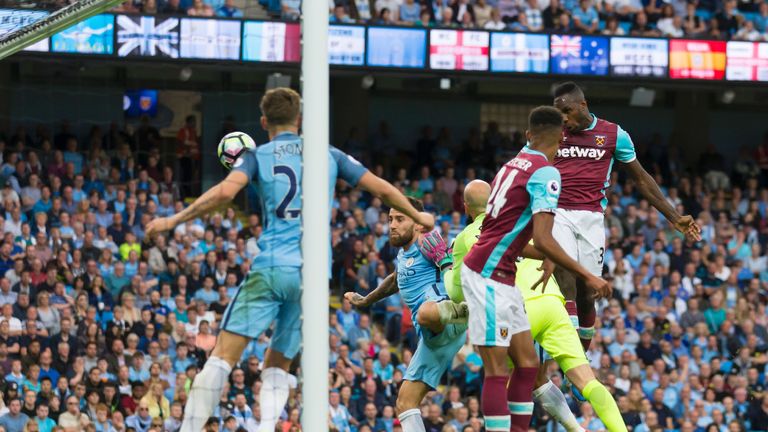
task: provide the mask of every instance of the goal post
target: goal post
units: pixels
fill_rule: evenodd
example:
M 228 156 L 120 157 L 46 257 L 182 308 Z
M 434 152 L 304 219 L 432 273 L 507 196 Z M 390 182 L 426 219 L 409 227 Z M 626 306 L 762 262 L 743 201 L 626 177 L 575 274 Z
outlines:
M 302 212 L 303 216 L 302 253 L 303 260 L 302 275 L 303 287 L 301 304 L 303 317 L 302 326 L 303 351 L 301 359 L 303 399 L 302 427 L 304 432 L 323 432 L 328 430 L 328 409 L 329 321 L 329 280 L 330 258 L 329 244 L 330 232 L 329 217 L 330 213 L 329 180 L 329 93 L 328 36 L 328 1 L 312 0 L 302 2 L 302 50 L 301 77 L 303 104 L 303 118 L 302 123 L 303 145 Z
M 58 10 L 50 15 L 35 22 L 0 37 L 0 61 L 26 47 L 51 36 L 78 22 L 116 6 L 123 0 L 81 0 L 75 3 Z

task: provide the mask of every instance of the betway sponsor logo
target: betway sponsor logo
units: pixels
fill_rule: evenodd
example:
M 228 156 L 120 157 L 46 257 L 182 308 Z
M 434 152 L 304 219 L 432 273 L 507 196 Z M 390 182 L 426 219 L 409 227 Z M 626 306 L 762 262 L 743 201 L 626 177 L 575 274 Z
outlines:
M 593 148 L 587 148 L 574 146 L 572 147 L 562 148 L 558 149 L 557 156 L 563 158 L 586 158 L 590 159 L 599 160 L 606 154 L 606 150 Z

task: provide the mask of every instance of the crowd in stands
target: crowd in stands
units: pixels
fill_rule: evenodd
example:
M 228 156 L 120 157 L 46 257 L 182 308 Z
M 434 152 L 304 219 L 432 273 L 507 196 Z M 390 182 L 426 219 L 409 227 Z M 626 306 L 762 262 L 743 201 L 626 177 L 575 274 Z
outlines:
M 370 23 L 378 25 L 400 25 L 404 26 L 547 32 L 664 37 L 747 40 L 752 41 L 767 40 L 768 3 L 760 0 L 542 0 L 336 0 L 330 12 L 330 21 L 334 23 Z M 289 19 L 298 15 L 298 0 L 282 0 L 283 17 Z
M 150 239 L 144 236 L 144 226 L 154 217 L 171 214 L 184 206 L 185 191 L 175 180 L 178 168 L 160 159 L 155 147 L 140 144 L 154 134 L 142 127 L 130 132 L 114 128 L 79 136 L 64 128 L 52 135 L 39 128 L 35 135 L 20 127 L 0 138 L 0 233 L 0 392 L 0 431 L 177 432 L 191 382 L 215 344 L 222 315 L 259 251 L 260 215 L 239 216 L 233 207 L 178 227 L 173 232 Z M 731 167 L 713 148 L 704 152 L 693 170 L 687 170 L 677 148 L 665 146 L 659 137 L 636 137 L 640 161 L 656 176 L 672 204 L 697 217 L 703 228 L 703 241 L 689 244 L 636 194 L 632 183 L 615 174 L 607 196 L 605 273 L 614 286 L 614 297 L 599 304 L 598 332 L 587 355 L 594 369 L 616 398 L 626 421 L 635 432 L 667 430 L 719 432 L 768 429 L 768 394 L 765 390 L 768 352 L 768 137 L 752 154 L 745 150 Z M 400 430 L 394 410 L 397 391 L 416 345 L 411 317 L 397 294 L 363 311 L 336 299 L 330 316 L 329 429 L 344 432 L 394 432 Z M 444 128 L 435 137 L 428 126 L 410 148 L 397 151 L 385 123 L 367 141 L 353 133 L 342 146 L 438 215 L 443 236 L 451 240 L 468 222 L 462 212 L 462 186 L 476 177 L 490 180 L 497 167 L 522 147 L 522 136 L 505 136 L 494 123 L 474 131 L 459 145 Z M 392 270 L 396 250 L 388 244 L 386 210 L 378 199 L 341 186 L 334 201 L 332 214 L 333 298 L 346 291 L 369 292 Z M 482 432 L 483 420 L 478 401 L 483 365 L 472 345 L 464 345 L 439 389 L 429 394 L 421 408 L 429 432 Z M 271 335 L 268 331 L 248 346 L 239 367 L 234 369 L 208 430 L 255 431 L 259 421 L 260 366 Z M 551 379 L 563 389 L 581 424 L 590 431 L 603 428 L 589 405 L 579 404 L 556 371 Z M 303 400 L 298 379 L 278 427 L 281 432 L 296 431 Z M 552 420 L 537 407 L 532 428 L 556 431 Z M 180 146 L 190 138 L 179 133 Z M 151 151 L 136 155 L 136 147 Z

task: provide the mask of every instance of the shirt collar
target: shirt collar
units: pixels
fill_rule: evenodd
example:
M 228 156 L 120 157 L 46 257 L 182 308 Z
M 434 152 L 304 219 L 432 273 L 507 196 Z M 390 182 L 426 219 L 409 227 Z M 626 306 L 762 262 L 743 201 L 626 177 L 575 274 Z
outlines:
M 534 149 L 530 148 L 530 143 L 525 144 L 527 145 L 520 151 L 526 153 L 535 155 L 539 155 L 547 159 L 546 155 L 543 153 Z
M 598 118 L 592 113 L 589 114 L 592 116 L 592 120 L 591 125 L 584 129 L 584 131 L 589 131 L 595 128 Z
M 294 139 L 298 138 L 298 135 L 292 132 L 286 131 L 284 132 L 278 133 L 278 134 L 274 136 L 273 141 L 280 139 L 291 140 L 289 139 Z

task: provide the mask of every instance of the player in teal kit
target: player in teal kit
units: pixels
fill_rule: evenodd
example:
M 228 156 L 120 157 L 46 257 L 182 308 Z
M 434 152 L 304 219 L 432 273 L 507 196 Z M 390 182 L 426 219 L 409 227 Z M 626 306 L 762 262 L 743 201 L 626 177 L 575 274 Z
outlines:
M 407 307 L 411 310 L 415 327 L 419 336 L 419 343 L 405 374 L 404 382 L 399 391 L 396 407 L 404 432 L 425 432 L 419 406 L 425 395 L 432 389 L 437 387 L 441 378 L 466 340 L 466 304 L 458 305 L 450 301 L 442 282 L 441 268 L 446 271 L 450 265 L 450 255 L 442 255 L 445 259 L 439 267 L 429 258 L 423 255 L 417 243 L 424 229 L 411 218 L 396 210 L 391 210 L 389 215 L 390 241 L 393 246 L 401 248 L 397 257 L 397 270 L 386 278 L 375 290 L 364 297 L 356 293 L 348 293 L 344 296 L 355 306 L 369 306 L 382 299 L 399 291 Z M 424 204 L 414 199 L 410 199 L 415 208 L 422 210 Z
M 183 211 L 168 218 L 158 218 L 147 224 L 146 238 L 198 217 L 231 200 L 252 181 L 258 189 L 264 211 L 265 228 L 258 242 L 261 252 L 251 264 L 251 270 L 240 286 L 224 314 L 217 343 L 205 366 L 194 381 L 184 413 L 183 432 L 200 432 L 218 403 L 223 385 L 247 344 L 275 323 L 274 333 L 265 357 L 260 400 L 262 416 L 260 430 L 272 432 L 289 395 L 288 369 L 300 346 L 301 311 L 300 307 L 302 258 L 300 248 L 302 223 L 301 219 L 302 141 L 298 134 L 301 101 L 297 92 L 287 88 L 269 90 L 261 100 L 261 125 L 269 132 L 270 142 L 244 154 L 234 162 L 232 172 L 220 183 L 209 190 Z M 390 207 L 398 209 L 424 226 L 431 227 L 435 221 L 432 216 L 416 210 L 395 187 L 372 174 L 355 160 L 333 147 L 329 153 L 329 200 L 332 196 L 337 177 L 354 186 L 358 186 L 379 197 Z M 327 217 L 320 215 L 317 223 L 328 223 Z

